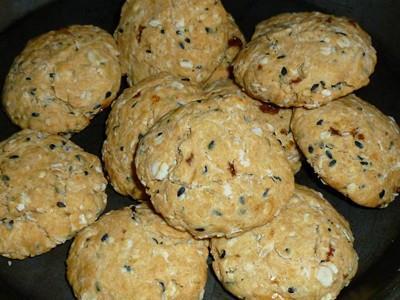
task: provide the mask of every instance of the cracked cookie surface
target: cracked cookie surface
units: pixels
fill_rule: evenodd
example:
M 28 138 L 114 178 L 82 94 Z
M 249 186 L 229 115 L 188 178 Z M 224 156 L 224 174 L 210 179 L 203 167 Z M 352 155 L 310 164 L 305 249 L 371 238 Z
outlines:
M 276 16 L 259 23 L 251 40 L 238 55 L 234 63 L 234 69 L 235 79 L 249 94 L 258 99 L 285 107 L 291 106 L 313 108 L 320 106 L 368 84 L 369 76 L 373 73 L 377 58 L 375 49 L 371 46 L 371 39 L 367 33 L 363 31 L 357 23 L 344 17 L 338 17 L 317 12 L 309 12 L 305 13 L 287 13 Z
M 20 259 L 41 254 L 71 238 L 78 231 L 94 221 L 106 206 L 106 181 L 102 172 L 100 160 L 95 156 L 86 152 L 70 141 L 59 136 L 39 132 L 26 129 L 14 135 L 0 143 L 0 255 L 12 258 Z
M 400 137 L 399 128 L 394 119 L 386 116 L 374 106 L 352 94 L 334 101 L 315 110 L 295 109 L 291 126 L 295 139 L 308 161 L 322 180 L 346 196 L 359 205 L 370 207 L 385 207 L 398 195 L 400 184 Z
M 211 96 L 218 97 L 222 99 L 232 96 L 238 96 L 248 103 L 249 106 L 254 106 L 265 114 L 258 114 L 261 121 L 268 123 L 268 127 L 278 140 L 285 152 L 287 158 L 294 173 L 297 173 L 301 167 L 301 156 L 293 137 L 290 126 L 293 110 L 291 109 L 282 108 L 263 102 L 253 99 L 243 92 L 240 89 L 232 80 L 219 80 L 205 85 L 205 91 Z
M 132 85 L 149 76 L 164 71 L 195 82 L 205 82 L 221 63 L 229 46 L 228 43 L 231 26 L 236 25 L 219 0 L 192 0 L 152 1 L 146 0 L 136 1 L 128 0 L 123 6 L 119 25 L 114 34 L 121 52 L 121 60 L 123 72 L 127 74 L 131 85 Z
M 294 187 L 293 174 L 282 148 L 265 123 L 260 121 L 258 114 L 263 114 L 258 108 L 251 108 L 244 98 L 231 96 L 228 100 L 217 97 L 202 101 L 192 102 L 164 116 L 147 134 L 139 143 L 135 162 L 138 176 L 147 189 L 156 210 L 161 213 L 169 224 L 180 230 L 187 230 L 199 239 L 214 236 L 231 236 L 245 230 L 262 225 L 269 221 L 292 195 Z
M 358 264 L 358 257 L 353 247 L 353 236 L 348 223 L 320 194 L 308 188 L 296 185 L 294 196 L 288 202 L 287 206 L 281 209 L 280 214 L 267 224 L 249 231 L 231 239 L 221 238 L 215 238 L 211 240 L 211 252 L 214 258 L 213 268 L 217 276 L 227 290 L 240 298 L 253 299 L 319 299 L 330 300 L 335 299 L 343 287 L 347 285 L 356 273 Z
M 103 216 L 96 222 L 83 230 L 78 234 L 71 247 L 67 261 L 67 277 L 77 298 L 82 299 L 185 299 L 201 300 L 207 278 L 208 241 L 195 241 L 190 234 L 178 231 L 166 224 L 161 217 L 142 205 L 138 207 L 127 207 L 123 209 L 110 212 Z
M 133 162 L 136 149 L 138 142 L 157 121 L 164 115 L 170 111 L 192 101 L 200 99 L 204 96 L 202 90 L 196 85 L 182 80 L 178 77 L 164 73 L 149 77 L 134 86 L 125 90 L 113 104 L 107 121 L 106 132 L 107 137 L 103 146 L 103 158 L 108 175 L 115 190 L 124 195 L 128 195 L 138 199 L 143 199 L 146 195 L 143 187 L 137 178 Z
M 79 131 L 86 127 L 92 118 L 104 108 L 108 106 L 115 97 L 120 86 L 121 72 L 118 58 L 119 54 L 116 44 L 111 35 L 98 27 L 87 25 L 74 25 L 69 27 L 46 33 L 29 41 L 25 48 L 15 60 L 9 72 L 4 86 L 3 97 L 3 104 L 6 112 L 13 122 L 22 128 L 28 128 L 52 133 L 75 132 Z

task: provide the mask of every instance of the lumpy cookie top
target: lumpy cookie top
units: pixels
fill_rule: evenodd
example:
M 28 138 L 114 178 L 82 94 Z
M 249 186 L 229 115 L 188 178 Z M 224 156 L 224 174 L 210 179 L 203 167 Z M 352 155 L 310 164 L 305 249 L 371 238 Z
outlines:
M 23 130 L 0 143 L 0 254 L 7 257 L 20 259 L 41 254 L 70 238 L 78 231 L 94 221 L 106 206 L 106 196 L 105 192 L 106 182 L 101 167 L 100 160 L 95 156 L 85 152 L 79 147 L 70 141 L 56 135 L 52 135 L 30 130 Z
M 189 102 L 200 99 L 204 96 L 202 90 L 196 85 L 182 80 L 178 77 L 164 73 L 150 77 L 134 86 L 125 90 L 113 104 L 112 109 L 107 121 L 106 133 L 107 137 L 104 143 L 103 150 L 103 159 L 111 182 L 116 191 L 124 195 L 129 195 L 138 199 L 143 199 L 145 196 L 144 189 L 140 182 L 137 178 L 133 162 L 136 149 L 138 142 L 159 119 L 168 112 Z
M 241 91 L 239 87 L 230 80 L 219 80 L 205 85 L 205 90 L 209 95 L 214 97 L 225 98 L 233 96 L 236 96 L 241 98 L 249 104 L 250 110 L 254 110 L 255 107 L 264 114 L 259 114 L 259 122 L 266 122 L 268 127 L 273 134 L 284 149 L 287 158 L 294 173 L 297 173 L 301 167 L 300 154 L 294 139 L 290 128 L 290 124 L 293 112 L 292 109 L 281 108 L 270 104 L 253 99 Z
M 308 188 L 297 185 L 293 196 L 277 217 L 267 224 L 230 239 L 222 238 L 211 240 L 211 251 L 214 258 L 213 269 L 225 288 L 240 298 L 253 299 L 319 299 L 330 300 L 335 299 L 343 287 L 347 285 L 356 273 L 358 264 L 357 254 L 353 248 L 353 236 L 347 222 L 320 194 Z
M 194 299 L 201 299 L 207 278 L 207 271 L 208 241 L 195 241 L 188 233 L 178 231 L 169 226 L 155 213 L 142 205 L 142 207 L 127 207 L 117 211 L 113 211 L 100 218 L 96 223 L 86 228 L 78 234 L 71 247 L 67 261 L 67 277 L 77 298 L 82 299 Z
M 189 80 L 197 82 L 204 82 L 221 63 L 228 45 L 228 32 L 231 19 L 219 0 L 179 0 L 165 1 L 159 0 L 155 1 L 143 0 L 137 1 L 127 0 L 123 6 L 119 25 L 115 32 L 115 37 L 120 48 L 123 72 L 127 74 L 131 85 L 153 74 L 165 71 Z
M 285 13 L 266 20 L 257 25 L 256 30 L 251 40 L 238 55 L 234 63 L 234 72 L 236 80 L 248 93 L 256 98 L 285 107 L 294 106 L 303 106 L 309 108 L 315 108 L 337 98 L 345 95 L 369 83 L 369 76 L 373 73 L 377 58 L 375 50 L 372 46 L 370 37 L 353 21 L 343 17 L 337 17 L 316 12 L 308 12 L 306 13 Z
M 385 207 L 393 200 L 399 191 L 400 183 L 400 140 L 399 127 L 393 119 L 385 115 L 372 105 L 353 95 L 349 95 L 314 110 L 296 109 L 292 121 L 292 129 L 296 140 L 300 148 L 315 171 L 325 182 L 355 202 L 363 206 L 374 207 Z
M 214 236 L 230 236 L 266 223 L 292 195 L 294 186 L 293 174 L 281 147 L 264 122 L 260 122 L 256 114 L 260 111 L 255 108 L 252 112 L 246 100 L 239 97 L 231 97 L 227 99 L 214 98 L 204 101 L 192 102 L 164 116 L 145 136 L 139 144 L 136 156 L 136 168 L 139 179 L 146 187 L 156 210 L 161 213 L 169 224 L 180 230 L 187 230 L 199 239 Z
M 118 57 L 119 53 L 115 42 L 110 34 L 97 27 L 88 25 L 75 25 L 55 31 L 51 31 L 29 41 L 23 51 L 15 60 L 10 70 L 5 83 L 3 94 L 3 102 L 5 110 L 14 123 L 23 128 L 29 128 L 52 133 L 80 131 L 87 126 L 92 118 L 103 108 L 107 107 L 115 97 L 120 85 L 121 73 Z

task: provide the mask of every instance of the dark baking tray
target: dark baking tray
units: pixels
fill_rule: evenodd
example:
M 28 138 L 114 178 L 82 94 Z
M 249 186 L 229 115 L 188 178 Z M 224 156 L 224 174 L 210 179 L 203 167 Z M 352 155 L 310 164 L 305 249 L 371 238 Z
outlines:
M 232 13 L 245 35 L 249 38 L 257 22 L 281 12 L 319 10 L 325 12 L 346 15 L 356 20 L 372 35 L 374 44 L 378 52 L 378 65 L 369 85 L 357 92 L 358 95 L 374 104 L 384 112 L 400 120 L 399 86 L 400 62 L 399 44 L 400 38 L 400 1 L 376 0 L 355 1 L 347 0 L 312 0 L 304 1 L 284 0 L 278 1 L 256 0 L 226 0 L 224 3 L 228 11 Z M 352 204 L 335 191 L 321 184 L 310 168 L 304 163 L 301 171 L 296 177 L 298 182 L 317 189 L 344 215 L 351 225 L 356 239 L 355 246 L 360 258 L 358 273 L 350 286 L 343 290 L 338 299 L 400 299 L 400 203 L 398 199 L 385 209 L 372 209 L 362 208 Z M 73 24 L 93 24 L 101 27 L 112 33 L 118 22 L 119 14 L 123 0 L 60 0 L 39 8 L 22 19 L 16 21 L 0 33 L 0 82 L 1 86 L 14 58 L 23 48 L 29 39 L 50 30 Z M 73 294 L 65 278 L 65 261 L 71 241 L 57 247 L 48 253 L 22 261 L 12 260 L 0 257 L 0 299 L 73 299 Z M 72 140 L 89 152 L 99 155 L 104 138 L 105 122 L 109 110 L 106 110 L 94 119 L 90 126 L 80 133 L 73 136 Z M 234 299 L 216 280 L 210 266 L 208 280 L 204 299 Z M 131 204 L 131 199 L 117 195 L 109 185 L 107 192 L 110 197 L 106 211 Z M 0 110 L 0 141 L 19 130 L 9 120 L 4 113 Z

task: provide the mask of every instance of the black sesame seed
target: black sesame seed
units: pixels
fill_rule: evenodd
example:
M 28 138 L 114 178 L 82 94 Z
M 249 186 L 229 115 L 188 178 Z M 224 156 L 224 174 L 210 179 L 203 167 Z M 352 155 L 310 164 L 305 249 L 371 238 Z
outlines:
M 160 32 L 161 34 L 165 34 L 165 30 L 163 29 L 161 29 Z
M 53 79 L 54 79 L 56 74 L 54 73 L 49 73 L 49 77 Z
M 201 232 L 205 231 L 205 229 L 203 228 L 195 228 L 196 231 Z
M 281 75 L 284 76 L 287 74 L 287 70 L 284 66 L 281 70 Z
M 286 57 L 286 55 L 281 55 L 276 58 L 278 59 L 282 59 Z
M 64 202 L 59 201 L 59 202 L 56 203 L 57 207 L 61 208 L 65 208 L 66 206 Z
M 119 150 L 120 148 L 120 151 L 124 151 L 124 146 L 120 146 Z
M 328 150 L 325 151 L 326 156 L 330 159 L 333 159 L 333 157 L 332 153 Z
M 309 153 L 313 153 L 314 152 L 314 148 L 310 145 L 308 147 L 308 151 Z
M 208 171 L 208 167 L 206 166 L 204 166 L 203 173 L 207 173 Z
M 34 88 L 30 90 L 30 94 L 33 96 L 37 95 L 36 94 L 37 89 L 35 88 Z
M 360 142 L 356 140 L 355 142 L 354 142 L 357 147 L 361 149 L 365 146 Z
M 385 190 L 382 190 L 379 194 L 379 198 L 382 199 L 385 195 Z
M 205 27 L 205 31 L 208 33 L 212 32 L 210 31 L 212 30 L 208 27 Z
M 329 167 L 333 167 L 336 163 L 337 161 L 333 159 L 333 161 L 332 159 L 329 163 Z
M 181 35 L 182 33 L 182 31 L 178 30 L 176 32 L 177 35 Z
M 146 53 L 151 54 L 153 52 L 149 49 L 145 50 Z
M 269 188 L 266 188 L 262 195 L 264 198 L 268 196 L 269 190 Z
M 119 33 L 123 33 L 124 32 L 123 28 L 119 28 L 118 31 Z
M 132 268 L 131 270 L 131 266 L 127 265 L 124 265 L 124 269 L 128 272 L 131 272 Z
M 239 203 L 243 205 L 245 204 L 245 197 L 244 196 L 240 196 L 239 199 Z
M 190 38 L 185 38 L 185 42 L 187 43 L 191 43 L 191 42 Z
M 190 80 L 190 78 L 185 77 L 180 79 L 183 81 L 189 82 Z
M 159 242 L 156 238 L 152 237 L 152 240 L 157 244 L 159 244 Z
M 363 165 L 367 165 L 370 164 L 366 161 L 360 161 L 360 164 Z
M 105 234 L 101 237 L 101 241 L 104 242 L 108 240 L 109 236 L 107 233 Z
M 179 197 L 185 193 L 185 187 L 180 187 L 177 192 L 177 197 Z
M 112 92 L 111 91 L 107 91 L 105 95 L 106 98 L 109 98 L 112 94 Z
M 161 288 L 163 294 L 165 292 L 166 288 L 165 289 L 165 284 L 161 281 L 159 281 L 159 284 Z
M 84 171 L 84 175 L 87 176 L 88 176 L 89 172 L 88 171 Z
M 1 180 L 4 181 L 10 181 L 10 177 L 7 175 L 1 175 Z
M 53 150 L 56 148 L 56 145 L 52 144 L 50 144 L 49 147 L 52 151 Z
M 157 132 L 157 137 L 161 136 L 163 133 L 164 132 L 159 132 L 158 134 Z
M 30 81 L 31 79 L 31 77 L 26 77 L 25 80 Z
M 319 83 L 315 83 L 317 84 L 313 84 L 310 89 L 312 91 L 310 92 L 314 92 L 319 86 Z
M 288 289 L 288 293 L 295 293 L 296 292 L 296 288 L 292 287 L 289 287 Z
M 219 255 L 219 258 L 222 259 L 226 256 L 226 251 L 223 249 Z
M 11 160 L 16 159 L 20 158 L 19 157 L 18 155 L 12 155 L 8 157 L 10 158 L 8 159 L 13 159 Z
M 185 49 L 185 47 L 183 43 L 181 42 L 179 42 L 179 46 L 181 49 Z
M 215 147 L 215 142 L 213 139 L 208 145 L 208 149 L 211 150 Z
M 319 126 L 323 124 L 324 120 L 323 122 L 323 119 L 321 119 L 317 121 L 316 125 L 320 125 Z
M 218 210 L 213 210 L 213 214 L 217 216 L 222 216 L 223 214 Z

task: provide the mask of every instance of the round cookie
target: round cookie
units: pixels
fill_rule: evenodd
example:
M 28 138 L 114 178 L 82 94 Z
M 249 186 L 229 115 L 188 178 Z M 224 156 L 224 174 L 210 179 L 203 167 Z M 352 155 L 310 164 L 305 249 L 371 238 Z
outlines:
M 216 96 L 222 98 L 226 98 L 234 95 L 240 97 L 245 101 L 247 101 L 248 105 L 257 107 L 263 114 L 259 114 L 260 120 L 269 124 L 268 126 L 270 130 L 275 136 L 285 151 L 287 158 L 294 173 L 297 173 L 301 167 L 301 159 L 299 151 L 293 137 L 290 127 L 290 123 L 293 113 L 292 109 L 279 108 L 279 107 L 263 102 L 255 100 L 251 98 L 240 90 L 241 89 L 230 80 L 220 80 L 211 83 L 205 86 L 205 91 L 211 96 Z
M 165 73 L 161 73 L 150 77 L 134 86 L 125 90 L 113 104 L 110 114 L 107 121 L 106 132 L 107 137 L 104 143 L 103 150 L 103 160 L 111 182 L 115 190 L 121 194 L 128 195 L 140 200 L 146 196 L 144 189 L 136 175 L 133 161 L 138 141 L 160 118 L 168 112 L 189 102 L 200 99 L 204 96 L 202 90 L 196 85 L 181 80 L 177 77 Z
M 95 156 L 86 152 L 70 141 L 59 136 L 39 132 L 26 129 L 14 135 L 0 143 L 0 255 L 11 258 L 20 259 L 41 254 L 73 237 L 80 229 L 95 221 L 105 207 L 107 199 L 105 194 L 106 182 L 101 167 L 100 160 Z
M 239 97 L 231 97 L 222 101 L 218 97 L 203 101 L 192 102 L 168 114 L 152 127 L 139 143 L 135 163 L 138 177 L 145 186 L 155 208 L 166 220 L 170 225 L 180 230 L 187 230 L 197 238 L 205 238 L 215 236 L 230 236 L 266 223 L 292 195 L 294 187 L 293 175 L 283 150 L 274 136 L 270 132 L 267 124 L 259 121 L 257 107 L 252 112 L 246 100 Z
M 75 239 L 71 247 L 67 261 L 67 278 L 73 289 L 74 293 L 78 299 L 192 299 L 201 299 L 207 278 L 207 271 L 208 241 L 195 241 L 188 233 L 178 231 L 167 225 L 161 218 L 147 207 L 132 207 L 110 212 L 103 216 L 95 223 L 81 231 Z
M 216 69 L 206 83 L 207 84 L 211 83 L 218 80 L 222 80 L 226 79 L 233 78 L 233 72 L 232 63 L 235 58 L 241 49 L 242 49 L 246 42 L 245 38 L 239 28 L 236 24 L 232 16 L 229 15 L 230 22 L 227 23 L 228 29 L 228 34 L 229 38 L 228 41 L 228 47 L 222 60 L 222 62 Z
M 338 17 L 317 12 L 306 12 L 302 13 L 285 13 L 266 20 L 257 25 L 256 30 L 251 40 L 238 55 L 234 63 L 234 72 L 236 81 L 253 97 L 285 107 L 291 106 L 313 108 L 317 107 L 368 84 L 369 76 L 373 73 L 377 58 L 375 50 L 372 46 L 370 37 L 353 21 L 343 17 Z
M 6 112 L 13 122 L 22 128 L 28 128 L 53 133 L 76 132 L 81 130 L 87 126 L 92 118 L 104 108 L 108 106 L 115 97 L 119 89 L 121 77 L 117 46 L 111 35 L 98 27 L 87 25 L 74 25 L 55 31 L 51 31 L 29 41 L 23 51 L 15 60 L 9 72 L 5 82 L 3 94 L 3 104 Z
M 231 28 L 232 19 L 219 0 L 189 0 L 158 1 L 142 0 L 137 1 L 127 0 L 123 6 L 119 24 L 114 34 L 121 52 L 121 60 L 123 72 L 127 74 L 131 85 L 151 75 L 164 71 L 195 82 L 205 82 L 221 63 L 228 47 L 229 34 L 228 32 Z
M 351 94 L 345 97 L 341 98 L 315 110 L 296 109 L 291 124 L 294 136 L 301 150 L 315 171 L 324 181 L 359 205 L 370 207 L 385 207 L 398 195 L 400 184 L 400 140 L 399 127 L 393 119 L 385 115 L 372 105 Z
M 226 289 L 238 297 L 245 299 L 321 299 L 328 300 L 335 299 L 343 287 L 347 286 L 357 271 L 358 257 L 353 247 L 353 238 L 349 225 L 341 215 L 318 193 L 308 188 L 296 185 L 295 193 L 286 206 L 270 223 L 252 230 L 230 239 L 222 238 L 211 240 L 211 252 L 214 258 L 213 267 L 215 273 Z

